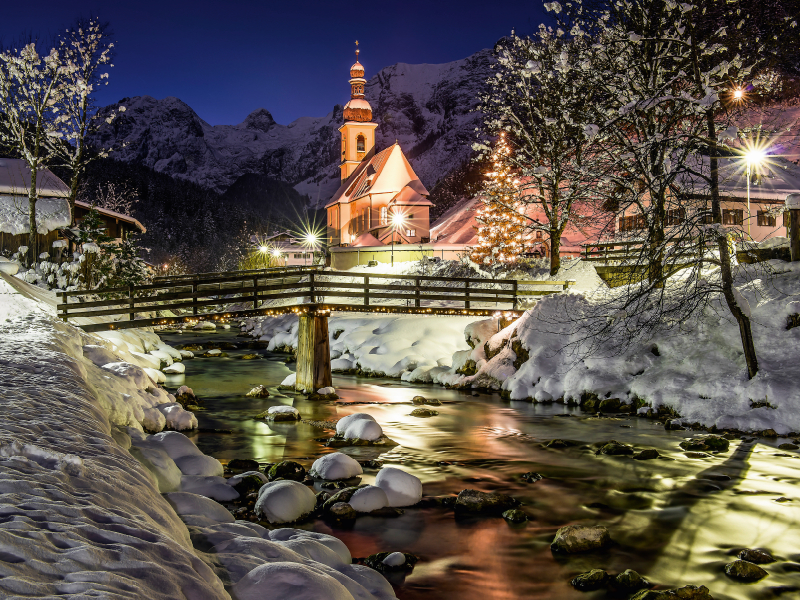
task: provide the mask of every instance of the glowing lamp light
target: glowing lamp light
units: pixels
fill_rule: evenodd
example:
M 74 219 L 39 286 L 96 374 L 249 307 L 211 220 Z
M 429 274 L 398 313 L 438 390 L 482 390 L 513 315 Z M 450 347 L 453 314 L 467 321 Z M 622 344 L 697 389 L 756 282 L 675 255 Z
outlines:
M 281 250 L 277 248 L 274 248 L 272 252 L 273 256 L 278 257 L 280 257 L 281 253 Z
M 405 217 L 403 214 L 399 213 L 394 213 L 392 217 L 392 224 L 396 227 L 401 227 L 405 222 Z
M 745 153 L 745 159 L 750 166 L 757 166 L 761 164 L 766 157 L 766 153 L 763 149 L 757 148 L 752 148 Z
M 737 89 L 733 91 L 733 96 L 734 100 L 741 101 L 744 97 L 744 90 L 740 89 Z
M 264 245 L 263 245 L 259 247 L 260 252 L 265 253 L 268 251 L 268 247 Z

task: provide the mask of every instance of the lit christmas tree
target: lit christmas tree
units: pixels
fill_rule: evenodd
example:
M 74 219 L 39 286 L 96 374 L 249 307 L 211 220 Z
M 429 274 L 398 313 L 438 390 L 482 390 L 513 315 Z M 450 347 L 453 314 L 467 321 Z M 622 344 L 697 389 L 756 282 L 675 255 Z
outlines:
M 513 263 L 517 261 L 524 248 L 523 237 L 524 229 L 522 215 L 525 208 L 516 199 L 519 192 L 518 183 L 509 165 L 510 161 L 511 149 L 502 132 L 493 151 L 490 160 L 494 170 L 486 174 L 489 179 L 484 187 L 482 202 L 476 213 L 478 243 L 471 251 L 470 258 L 478 264 L 489 265 L 500 263 Z

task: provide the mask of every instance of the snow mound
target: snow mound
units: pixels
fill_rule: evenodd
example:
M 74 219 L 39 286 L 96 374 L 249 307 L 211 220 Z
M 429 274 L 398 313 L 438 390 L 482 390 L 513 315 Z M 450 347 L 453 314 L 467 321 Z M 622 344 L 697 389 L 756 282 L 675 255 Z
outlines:
M 299 417 L 299 411 L 295 408 L 291 406 L 285 405 L 280 405 L 276 406 L 273 406 L 268 409 L 268 415 L 279 414 L 292 414 L 296 417 Z
M 222 476 L 224 472 L 222 464 L 216 459 L 212 457 L 204 455 L 198 456 L 185 456 L 175 459 L 173 459 L 183 474 L 187 475 L 202 476 Z
M 221 502 L 234 500 L 239 497 L 239 493 L 232 487 L 227 482 L 224 477 L 216 476 L 200 476 L 182 475 L 180 483 L 180 490 L 205 496 Z
M 283 380 L 280 385 L 282 386 L 293 387 L 296 385 L 296 373 L 292 373 Z
M 336 429 L 337 433 L 348 439 L 358 439 L 374 441 L 380 438 L 383 434 L 383 430 L 371 415 L 364 413 L 355 413 L 345 417 L 338 421 Z
M 220 504 L 209 498 L 196 494 L 185 492 L 166 493 L 167 498 L 174 508 L 177 513 L 188 525 L 192 525 L 189 520 L 196 522 L 205 524 L 218 523 L 233 523 L 235 520 L 232 514 Z
M 180 362 L 176 362 L 169 366 L 164 368 L 163 371 L 166 374 L 184 374 L 186 369 L 185 365 Z
M 362 474 L 362 467 L 358 462 L 345 454 L 339 452 L 335 452 L 321 457 L 314 462 L 309 472 L 310 476 L 326 480 L 335 480 L 348 479 L 356 476 Z
M 375 485 L 383 490 L 386 494 L 389 506 L 396 507 L 410 506 L 419 502 L 422 497 L 422 486 L 421 482 L 418 478 L 395 467 L 384 467 L 378 473 L 375 481 Z
M 250 571 L 234 588 L 234 594 L 240 600 L 354 600 L 348 589 L 331 576 L 312 567 L 295 563 L 280 562 L 264 564 Z
M 195 429 L 199 426 L 197 419 L 193 413 L 185 410 L 178 402 L 161 404 L 156 407 L 165 417 L 165 426 L 178 431 Z
M 292 522 L 313 511 L 316 505 L 316 496 L 310 488 L 296 481 L 285 480 L 268 483 L 260 488 L 255 508 L 256 514 L 262 515 L 271 523 L 285 523 Z
M 192 328 L 195 330 L 216 330 L 216 325 L 212 322 L 202 321 L 198 323 Z
M 389 505 L 389 501 L 386 492 L 379 487 L 373 486 L 367 486 L 357 490 L 348 502 L 357 512 L 369 512 L 383 508 Z

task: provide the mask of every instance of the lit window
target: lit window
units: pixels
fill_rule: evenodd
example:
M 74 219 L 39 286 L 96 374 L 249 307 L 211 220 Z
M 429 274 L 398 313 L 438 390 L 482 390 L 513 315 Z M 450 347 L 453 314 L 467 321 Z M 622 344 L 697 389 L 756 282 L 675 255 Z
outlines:
M 380 208 L 380 224 L 385 226 L 388 222 L 388 207 L 384 206 Z
M 415 237 L 416 235 L 416 230 L 414 229 L 406 229 L 405 232 L 407 237 Z
M 363 135 L 359 135 L 356 140 L 357 144 L 357 152 L 365 152 L 365 139 Z
M 757 225 L 759 226 L 776 227 L 776 217 L 765 211 L 758 210 L 757 213 Z

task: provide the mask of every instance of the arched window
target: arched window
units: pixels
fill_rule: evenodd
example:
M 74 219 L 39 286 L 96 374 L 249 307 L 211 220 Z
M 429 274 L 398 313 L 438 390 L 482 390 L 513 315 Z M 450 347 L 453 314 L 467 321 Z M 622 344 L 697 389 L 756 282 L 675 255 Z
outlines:
M 357 143 L 357 152 L 365 152 L 365 139 L 363 135 L 359 134 L 356 141 Z

